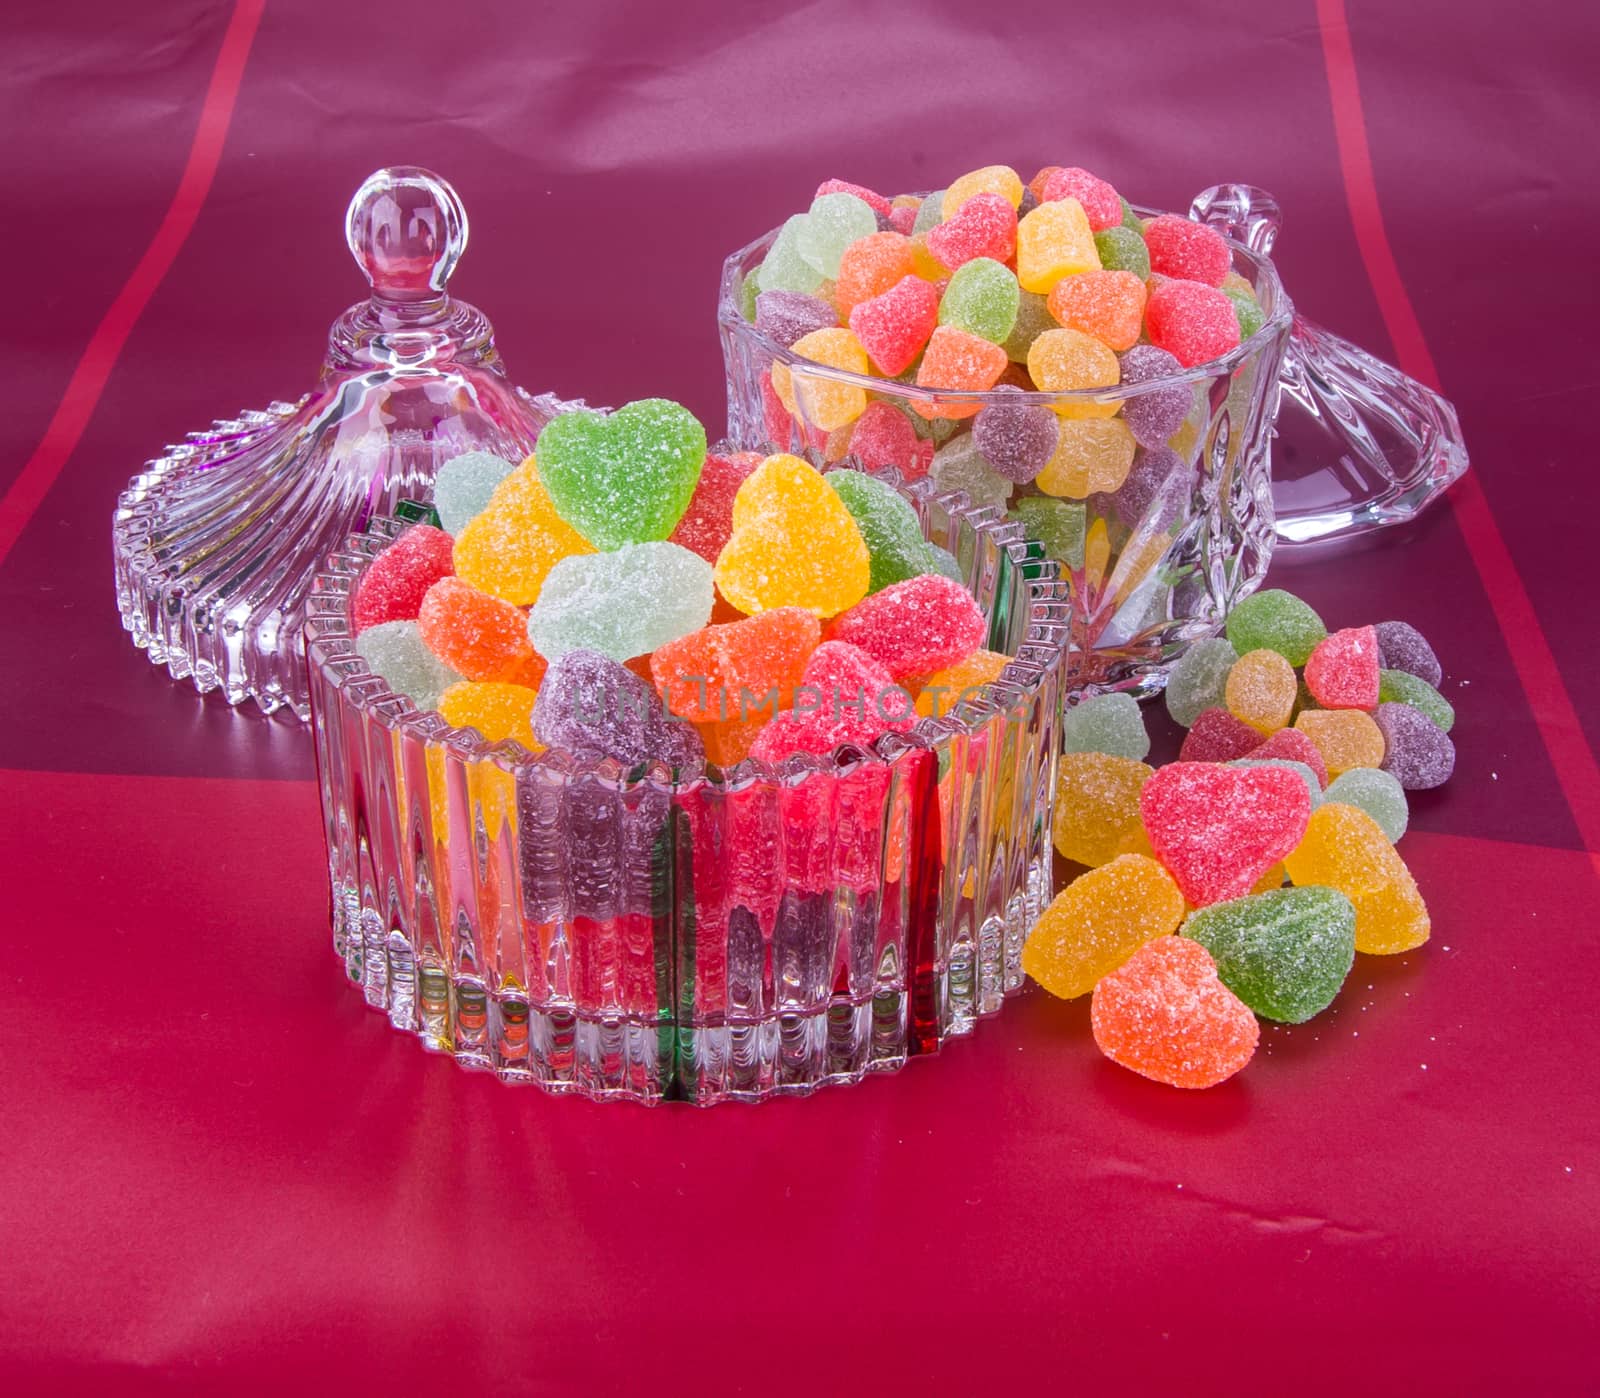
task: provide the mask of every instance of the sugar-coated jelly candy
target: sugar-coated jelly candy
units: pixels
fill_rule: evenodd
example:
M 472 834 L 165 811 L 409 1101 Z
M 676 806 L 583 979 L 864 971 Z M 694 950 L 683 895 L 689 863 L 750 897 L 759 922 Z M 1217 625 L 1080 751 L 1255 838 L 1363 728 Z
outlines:
M 1003 509 L 1014 492 L 1014 483 L 994 470 L 978 448 L 972 436 L 968 434 L 952 439 L 934 453 L 929 475 L 941 492 L 962 492 L 974 507 L 993 506 Z
M 1087 512 L 1085 504 L 1049 498 L 1029 497 L 1016 502 L 1009 514 L 1023 525 L 1027 538 L 1041 544 L 1045 557 L 1055 560 L 1068 570 L 1084 567 L 1087 521 Z
M 527 634 L 535 649 L 550 661 L 572 650 L 594 651 L 619 661 L 647 655 L 662 645 L 708 625 L 713 607 L 713 566 L 696 553 L 668 541 L 628 545 L 607 553 L 578 556 L 560 561 L 551 571 L 527 619 Z
M 1143 230 L 1153 272 L 1162 276 L 1205 284 L 1219 289 L 1232 267 L 1231 253 L 1225 240 L 1215 229 L 1190 219 L 1170 214 L 1162 214 L 1148 221 Z
M 1252 292 L 1225 286 L 1223 292 L 1232 304 L 1239 327 L 1241 341 L 1247 340 L 1260 330 L 1265 321 L 1265 313 Z
M 759 267 L 744 274 L 739 284 L 737 299 L 740 313 L 747 322 L 754 324 L 757 318 L 757 299 L 760 293 L 759 278 Z
M 974 444 L 994 470 L 1011 481 L 1023 483 L 1033 480 L 1050 460 L 1056 450 L 1060 435 L 1057 416 L 1046 407 L 1028 404 L 1022 401 L 997 401 L 979 412 L 973 422 L 972 437 Z M 1013 386 L 1001 385 L 993 391 L 1007 399 L 1021 392 Z
M 1322 796 L 1322 787 L 1316 774 L 1308 764 L 1297 760 L 1277 758 L 1258 758 L 1252 756 L 1233 760 L 1229 765 L 1237 767 L 1250 767 L 1271 766 L 1294 772 L 1304 783 L 1313 809 L 1320 803 Z M 1277 882 L 1282 883 L 1281 877 Z
M 571 651 L 552 662 L 541 685 L 531 722 L 536 739 L 547 747 L 568 751 L 583 757 L 604 756 L 628 765 L 654 760 L 680 766 L 703 753 L 703 743 L 691 725 L 666 715 L 654 689 L 630 669 L 594 651 Z
M 1226 626 L 1227 637 L 1239 653 L 1262 648 L 1276 650 L 1293 666 L 1302 667 L 1327 634 L 1323 621 L 1308 604 L 1292 594 L 1279 589 L 1268 589 L 1257 592 L 1236 605 L 1229 614 Z
M 914 723 L 917 715 L 910 691 L 896 683 L 885 666 L 857 645 L 837 640 L 823 640 L 806 660 L 794 705 L 796 711 L 817 710 L 836 716 L 849 712 L 864 719 L 879 731 L 907 731 Z
M 1102 342 L 1078 330 L 1059 328 L 1045 332 L 1034 341 L 1027 358 L 1028 371 L 1038 389 L 1048 392 L 1082 391 L 1114 387 L 1120 382 L 1120 368 L 1116 355 Z M 1111 418 L 1121 405 L 1115 401 L 1099 402 L 1087 398 L 1052 404 L 1054 411 L 1066 418 Z
M 891 231 L 872 234 L 853 243 L 842 254 L 839 272 L 833 291 L 833 300 L 839 312 L 847 317 L 854 306 L 887 290 L 905 277 L 915 275 L 915 265 L 909 239 L 900 233 Z
M 1018 280 L 1023 290 L 1047 295 L 1063 277 L 1087 271 L 1101 270 L 1091 226 L 1082 206 L 1075 198 L 1042 203 L 1023 218 L 1016 228 L 1016 263 Z
M 1306 787 L 1296 774 L 1276 767 L 1241 768 L 1181 760 L 1158 769 L 1140 793 L 1143 822 L 1157 856 L 1192 905 L 1197 907 L 1245 895 L 1268 867 L 1282 859 L 1299 844 L 1312 811 Z
M 525 617 L 518 607 L 477 589 L 459 577 L 446 577 L 433 584 L 423 601 L 418 620 L 420 635 L 432 653 L 466 680 L 515 683 L 537 687 L 544 670 L 544 661 L 528 640 Z
M 1145 758 L 1151 746 L 1139 702 L 1125 693 L 1107 693 L 1086 698 L 1064 709 L 1061 722 L 1061 749 L 1063 753 L 1098 752 L 1138 760 Z
M 855 470 L 836 469 L 824 477 L 848 508 L 867 546 L 870 560 L 869 593 L 875 593 L 890 585 L 934 570 L 933 562 L 915 510 L 899 492 L 883 482 Z
M 989 258 L 973 258 L 954 272 L 939 304 L 938 318 L 940 325 L 951 325 L 1002 346 L 1013 330 L 1021 295 L 1015 276 L 1001 263 Z
M 1305 662 L 1304 677 L 1307 688 L 1320 707 L 1326 709 L 1373 709 L 1379 701 L 1379 650 L 1375 630 L 1371 626 L 1341 629 L 1330 634 L 1319 643 Z
M 775 361 L 771 370 L 774 389 L 789 412 L 826 433 L 853 423 L 867 405 L 865 388 Z M 862 375 L 869 373 L 868 355 L 853 330 L 837 327 L 811 332 L 791 346 L 792 353 L 816 364 Z
M 1003 345 L 1009 360 L 1017 364 L 1025 364 L 1029 349 L 1036 338 L 1047 330 L 1057 328 L 1057 323 L 1049 310 L 1047 296 L 1023 290 L 1019 292 L 1017 315 L 1012 330 Z
M 1137 528 L 1152 505 L 1165 496 L 1170 496 L 1169 480 L 1177 473 L 1192 481 L 1196 473 L 1174 451 L 1165 447 L 1155 449 L 1139 448 L 1135 450 L 1132 465 L 1123 483 L 1112 492 L 1096 497 L 1095 506 L 1102 515 L 1114 515 L 1129 530 Z
M 1223 707 L 1204 709 L 1195 719 L 1184 739 L 1180 751 L 1180 760 L 1191 763 L 1198 762 L 1220 763 L 1251 755 L 1261 743 L 1261 733 Z
M 433 653 L 422 639 L 419 624 L 411 619 L 379 623 L 363 629 L 356 637 L 355 648 L 373 672 L 384 680 L 392 690 L 410 698 L 420 711 L 435 708 L 440 694 L 462 677 Z
M 925 675 L 963 660 L 982 644 L 987 628 L 984 616 L 974 599 L 959 583 L 932 573 L 887 586 L 836 617 L 828 629 L 828 638 L 857 645 L 885 666 L 896 680 Z
M 1103 269 L 1131 272 L 1143 282 L 1149 279 L 1151 270 L 1148 250 L 1140 233 L 1131 228 L 1119 225 L 1095 234 L 1094 240 L 1096 251 Z
M 891 200 L 866 187 L 839 178 L 831 178 L 821 183 L 815 192 L 814 198 L 820 198 L 829 194 L 842 193 L 852 195 L 868 205 L 876 214 L 886 216 L 892 212 Z
M 1098 232 L 1118 226 L 1123 219 L 1122 201 L 1114 188 L 1106 181 L 1079 167 L 1057 168 L 1044 182 L 1037 195 L 1041 203 L 1053 202 L 1068 198 L 1074 199 L 1082 206 L 1091 228 Z
M 835 327 L 840 322 L 833 306 L 817 297 L 788 291 L 762 291 L 756 298 L 756 330 L 786 348 L 792 347 L 796 341 L 817 330 Z
M 1248 1064 L 1259 1042 L 1259 1025 L 1248 1007 L 1222 983 L 1210 954 L 1197 941 L 1166 935 L 1143 946 L 1095 987 L 1091 1008 L 1091 1026 L 1097 1045 L 1110 1060 L 1151 1080 L 1185 1089 L 1206 1089 L 1227 1080 Z
M 1063 754 L 1059 764 L 1052 827 L 1053 844 L 1060 856 L 1092 868 L 1109 863 L 1120 855 L 1132 829 L 1141 823 L 1139 799 L 1143 787 L 1152 774 L 1152 769 L 1138 759 L 1095 751 L 1076 751 Z
M 1153 284 L 1146 303 L 1145 326 L 1151 343 L 1173 354 L 1183 367 L 1191 367 L 1220 358 L 1240 344 L 1240 328 L 1231 303 L 1225 294 L 1215 288 L 1195 281 L 1167 280 Z
M 1046 991 L 1064 1000 L 1084 995 L 1146 943 L 1175 931 L 1184 916 L 1183 896 L 1170 876 L 1154 859 L 1127 853 L 1087 873 L 1067 885 L 1044 910 L 1023 946 L 1022 969 Z
M 650 656 L 651 677 L 670 714 L 698 723 L 748 719 L 764 709 L 769 717 L 793 704 L 793 688 L 800 683 L 808 659 L 821 642 L 820 624 L 814 614 L 801 608 L 787 607 L 764 612 L 737 622 L 709 626 L 658 647 Z
M 979 194 L 991 194 L 1005 199 L 1014 210 L 1021 204 L 1024 190 L 1023 182 L 1014 170 L 1004 165 L 991 165 L 968 173 L 951 182 L 941 198 L 942 217 L 947 220 L 955 216 L 968 200 Z
M 908 415 L 898 407 L 884 401 L 872 401 L 852 426 L 848 444 L 850 453 L 871 469 L 894 467 L 906 481 L 918 479 L 927 474 L 932 461 L 934 446 L 931 440 L 919 436 Z
M 1408 704 L 1431 719 L 1442 732 L 1448 734 L 1455 723 L 1454 709 L 1433 686 L 1423 679 L 1407 671 L 1382 668 L 1379 673 L 1379 703 L 1396 702 Z
M 358 579 L 351 605 L 351 622 L 357 634 L 371 626 L 398 620 L 415 620 L 423 599 L 435 582 L 452 573 L 454 544 L 448 532 L 421 523 L 405 530 L 375 558 Z
M 535 752 L 542 746 L 533 736 L 531 724 L 532 713 L 537 700 L 537 690 L 529 686 L 510 683 L 461 681 L 446 689 L 438 701 L 438 712 L 453 727 L 475 729 L 489 742 L 516 740 Z
M 1137 442 L 1147 448 L 1159 448 L 1167 442 L 1184 422 L 1193 406 L 1194 392 L 1190 384 L 1167 384 L 1144 390 L 1124 400 L 1122 416 Z M 1140 385 L 1178 373 L 1183 367 L 1172 354 L 1153 345 L 1135 345 L 1119 356 L 1120 382 L 1126 386 Z
M 433 503 L 443 529 L 452 536 L 457 535 L 477 515 L 486 509 L 495 490 L 506 477 L 510 475 L 518 463 L 509 462 L 487 452 L 474 450 L 456 456 L 440 465 L 434 481 Z
M 1431 646 L 1417 629 L 1403 621 L 1379 622 L 1374 628 L 1378 638 L 1382 668 L 1404 671 L 1420 678 L 1437 689 L 1443 678 L 1442 668 Z
M 1335 777 L 1354 768 L 1382 766 L 1385 753 L 1384 733 L 1371 716 L 1360 710 L 1316 710 L 1302 710 L 1295 718 L 1294 727 L 1308 736 L 1321 753 L 1330 776 Z
M 562 558 L 593 552 L 591 545 L 558 514 L 542 482 L 535 459 L 530 457 L 497 487 L 486 509 L 464 528 L 454 544 L 455 573 L 475 587 L 520 607 L 534 602 L 550 569 Z
M 688 508 L 671 535 L 670 542 L 691 550 L 713 564 L 731 534 L 733 503 L 738 489 L 763 459 L 757 452 L 736 452 L 727 455 L 709 454 L 706 458 Z
M 1377 705 L 1374 720 L 1384 739 L 1385 751 L 1380 767 L 1395 777 L 1406 790 L 1426 790 L 1442 785 L 1453 773 L 1456 758 L 1454 743 L 1425 713 L 1405 703 L 1390 702 Z
M 1114 492 L 1124 484 L 1130 472 L 1136 453 L 1136 443 L 1125 425 L 1119 418 L 1062 418 L 1056 449 L 1036 479 L 1037 488 L 1051 496 L 1082 500 L 1095 493 Z
M 1313 813 L 1301 842 L 1284 861 L 1288 872 L 1296 886 L 1320 885 L 1336 889 L 1348 897 L 1356 909 L 1355 949 L 1366 954 L 1394 954 L 1413 949 L 1429 939 L 1430 919 L 1413 877 L 1377 823 L 1363 810 L 1336 802 L 1326 802 Z
M 1316 777 L 1319 787 L 1325 788 L 1329 782 L 1329 775 L 1320 751 L 1312 740 L 1302 731 L 1292 728 L 1283 728 L 1273 733 L 1264 743 L 1249 752 L 1248 758 L 1260 760 L 1288 760 L 1304 764 Z
M 1135 345 L 1140 336 L 1146 299 L 1145 283 L 1129 271 L 1103 270 L 1082 273 L 1062 278 L 1050 292 L 1047 299 L 1050 311 L 1062 327 L 1089 334 L 1113 351 L 1126 351 Z
M 926 346 L 916 377 L 918 387 L 961 392 L 981 392 L 993 387 L 1009 362 L 1003 349 L 993 342 L 950 325 L 943 325 L 934 331 Z M 912 407 L 924 417 L 965 418 L 976 414 L 982 405 L 961 403 L 929 403 L 915 399 Z
M 1375 768 L 1356 768 L 1346 772 L 1328 784 L 1323 800 L 1353 806 L 1368 814 L 1392 844 L 1400 840 L 1408 829 L 1409 807 L 1405 792 L 1398 780 L 1391 773 Z
M 820 195 L 814 200 L 796 237 L 796 247 L 801 258 L 825 279 L 838 277 L 843 250 L 859 239 L 878 231 L 877 215 L 866 202 L 852 194 L 837 192 Z
M 919 203 L 912 229 L 912 237 L 923 234 L 943 221 L 943 199 L 946 191 L 941 190 L 930 194 Z
M 1285 658 L 1275 651 L 1263 648 L 1248 652 L 1239 658 L 1228 675 L 1225 686 L 1225 702 L 1229 711 L 1264 735 L 1269 736 L 1288 724 L 1297 693 L 1297 682 L 1294 669 Z
M 964 583 L 964 574 L 959 561 L 950 551 L 939 546 L 930 544 L 930 552 L 933 563 L 932 571 L 959 583 Z
M 851 607 L 865 595 L 870 581 L 870 557 L 861 533 L 841 498 L 807 462 L 791 455 L 780 454 L 766 459 L 741 486 L 735 498 L 732 535 L 716 562 L 715 582 L 723 597 L 747 614 L 788 606 L 802 606 L 824 618 Z
M 907 275 L 884 291 L 855 305 L 849 313 L 851 331 L 880 374 L 892 377 L 908 369 L 928 343 L 938 324 L 940 294 L 936 287 L 914 275 Z
M 784 290 L 809 295 L 817 292 L 824 280 L 823 274 L 801 255 L 800 237 L 808 222 L 808 214 L 795 214 L 785 221 L 770 247 L 757 273 L 760 291 Z
M 1225 637 L 1212 637 L 1193 642 L 1170 672 L 1165 692 L 1165 704 L 1172 719 L 1185 728 L 1191 728 L 1204 710 L 1225 708 L 1225 687 L 1228 674 L 1239 657 L 1233 645 Z
M 1356 914 L 1350 899 L 1333 887 L 1284 887 L 1196 910 L 1184 923 L 1180 934 L 1204 946 L 1215 962 L 1221 982 L 1259 1016 L 1284 1023 L 1304 1023 L 1329 1006 L 1340 990 L 1354 962 Z
M 958 210 L 926 233 L 926 247 L 939 263 L 952 272 L 974 258 L 988 258 L 1001 263 L 1009 262 L 1017 253 L 1019 228 L 1016 209 L 1005 197 L 991 193 L 979 193 L 964 201 Z
M 961 702 L 977 699 L 986 686 L 1000 679 L 1006 666 L 1011 662 L 1009 656 L 979 648 L 963 660 L 934 672 L 923 679 L 916 697 L 916 712 L 923 717 L 946 717 Z

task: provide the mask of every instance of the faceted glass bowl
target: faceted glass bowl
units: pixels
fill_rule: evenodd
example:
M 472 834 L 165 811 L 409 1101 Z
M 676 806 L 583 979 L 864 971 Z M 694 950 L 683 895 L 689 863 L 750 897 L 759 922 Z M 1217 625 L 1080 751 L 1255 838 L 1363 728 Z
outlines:
M 1279 400 L 1279 372 L 1294 312 L 1269 260 L 1230 238 L 1234 269 L 1252 284 L 1264 312 L 1264 324 L 1251 338 L 1219 360 L 1162 379 L 1102 391 L 945 393 L 814 364 L 760 333 L 739 311 L 743 279 L 763 261 L 777 229 L 727 258 L 720 283 L 718 314 L 726 365 L 730 436 L 738 447 L 773 440 L 821 465 L 851 450 L 849 427 L 827 434 L 812 422 L 807 411 L 820 384 L 848 383 L 905 411 L 923 437 L 932 436 L 942 453 L 960 449 L 978 409 L 999 402 L 1057 407 L 1081 403 L 1115 405 L 1175 387 L 1191 395 L 1190 411 L 1168 442 L 1182 464 L 1137 498 L 1131 493 L 1095 494 L 1065 503 L 1084 505 L 1084 548 L 1062 562 L 1073 600 L 1072 635 L 1064 682 L 1072 691 L 1155 691 L 1189 642 L 1215 632 L 1231 606 L 1255 589 L 1267 568 L 1275 536 L 1269 445 Z M 773 363 L 789 366 L 796 411 L 791 415 L 769 385 Z M 967 417 L 929 421 L 917 408 L 966 409 Z M 1041 491 L 1031 485 L 1015 487 L 1009 504 Z
M 604 1100 L 754 1101 L 895 1070 L 971 1029 L 1022 984 L 1021 943 L 1050 893 L 1050 813 L 1069 611 L 1064 583 L 1004 515 L 885 472 L 915 508 L 928 538 L 952 551 L 991 625 L 987 645 L 1014 657 L 998 683 L 905 734 L 773 766 L 634 768 L 486 741 L 393 693 L 356 653 L 348 606 L 363 569 L 407 523 L 381 516 L 330 559 L 308 595 L 306 633 L 315 745 L 328 842 L 334 947 L 368 1003 L 432 1049 L 512 1081 Z

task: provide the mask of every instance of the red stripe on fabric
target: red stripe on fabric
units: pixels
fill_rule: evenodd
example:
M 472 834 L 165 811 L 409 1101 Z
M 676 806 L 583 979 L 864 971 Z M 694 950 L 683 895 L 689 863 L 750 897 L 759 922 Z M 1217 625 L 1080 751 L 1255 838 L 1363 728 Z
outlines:
M 1476 474 L 1469 472 L 1448 494 L 1456 520 L 1485 590 L 1559 783 L 1596 872 L 1600 875 L 1600 771 L 1535 609 Z M 1440 379 L 1387 237 L 1371 159 L 1352 43 L 1343 0 L 1316 0 L 1343 181 L 1359 248 L 1401 369 L 1436 390 Z
M 38 447 L 0 500 L 0 563 L 7 557 L 75 449 L 94 412 L 131 331 L 178 256 L 209 193 L 224 146 L 251 47 L 266 0 L 237 0 L 205 96 L 198 125 L 179 186 L 153 239 L 91 337 Z

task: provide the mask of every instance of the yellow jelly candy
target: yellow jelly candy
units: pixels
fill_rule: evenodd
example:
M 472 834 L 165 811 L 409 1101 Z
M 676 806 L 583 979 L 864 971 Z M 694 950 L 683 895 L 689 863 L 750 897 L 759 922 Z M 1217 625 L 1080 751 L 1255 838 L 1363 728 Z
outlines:
M 1023 290 L 1047 295 L 1063 277 L 1081 272 L 1100 270 L 1101 264 L 1087 215 L 1076 199 L 1068 198 L 1039 205 L 1019 221 L 1017 239 L 1017 276 Z
M 918 714 L 924 717 L 946 717 L 962 699 L 975 699 L 982 687 L 999 679 L 1011 657 L 980 648 L 962 661 L 928 676 L 917 695 L 916 706 Z
M 1382 731 L 1369 715 L 1359 710 L 1307 710 L 1300 711 L 1293 726 L 1306 734 L 1320 751 L 1331 778 L 1348 770 L 1365 767 L 1381 767 L 1385 754 L 1385 741 Z
M 1174 932 L 1184 916 L 1185 902 L 1174 880 L 1157 861 L 1134 853 L 1119 857 L 1071 882 L 1045 910 L 1023 946 L 1022 969 L 1049 993 L 1068 999 L 1090 992 L 1101 978 L 1114 970 L 1145 943 Z
M 771 370 L 773 387 L 788 412 L 829 433 L 853 422 L 864 411 L 868 401 L 866 389 L 774 362 Z M 863 375 L 870 374 L 869 356 L 856 337 L 848 328 L 836 327 L 814 331 L 798 339 L 791 348 L 795 354 L 818 364 Z
M 1121 418 L 1084 418 L 1062 420 L 1055 450 L 1036 480 L 1037 487 L 1046 494 L 1072 499 L 1083 499 L 1092 493 L 1116 491 L 1125 481 L 1134 461 L 1137 442 Z
M 715 583 L 723 598 L 748 615 L 784 606 L 802 606 L 824 619 L 844 611 L 865 596 L 870 582 L 870 558 L 863 536 L 840 497 L 809 463 L 790 454 L 769 456 L 741 485 L 734 499 L 732 532 L 715 565 Z
M 1129 854 L 1138 854 L 1154 860 L 1155 856 L 1148 835 L 1141 821 L 1128 831 L 1118 843 L 1114 856 Z
M 456 539 L 452 555 L 456 576 L 481 591 L 521 607 L 534 603 L 551 568 L 565 557 L 596 552 L 580 534 L 559 517 L 539 477 L 535 458 L 531 456 L 496 487 L 485 509 L 467 524 Z
M 943 218 L 947 220 L 953 217 L 967 200 L 980 193 L 993 193 L 1005 198 L 1014 209 L 1020 206 L 1024 191 L 1024 185 L 1015 171 L 1006 165 L 992 165 L 973 171 L 958 178 L 947 187 L 941 208 Z
M 521 685 L 509 683 L 463 681 L 452 685 L 444 691 L 439 700 L 438 711 L 453 727 L 472 727 L 491 743 L 513 738 L 534 752 L 543 750 L 532 735 L 531 720 L 537 690 Z
M 1116 356 L 1101 340 L 1077 330 L 1061 328 L 1039 334 L 1028 350 L 1027 369 L 1037 388 L 1048 393 L 1114 387 L 1120 382 L 1120 367 Z M 1120 403 L 1073 400 L 1053 403 L 1052 408 L 1062 419 L 1113 418 L 1120 408 Z
M 1288 876 L 1283 862 L 1274 864 L 1268 869 L 1251 889 L 1252 894 L 1272 891 L 1281 888 Z
M 939 282 L 951 277 L 951 269 L 944 266 L 928 248 L 925 233 L 914 236 L 910 241 L 910 246 L 915 276 L 931 282 Z
M 1348 896 L 1356 911 L 1355 949 L 1367 954 L 1393 954 L 1413 949 L 1429 939 L 1430 917 L 1410 872 L 1381 829 L 1365 811 L 1339 802 L 1329 802 L 1315 809 L 1300 843 L 1284 862 L 1290 878 L 1298 887 L 1313 884 L 1334 888 Z
M 1298 692 L 1298 680 L 1293 666 L 1278 651 L 1258 649 L 1246 653 L 1230 668 L 1225 684 L 1225 702 L 1229 711 L 1266 737 L 1288 725 Z
M 1054 847 L 1065 858 L 1092 867 L 1107 864 L 1123 852 L 1133 830 L 1142 830 L 1139 806 L 1139 795 L 1153 770 L 1143 762 L 1099 752 L 1064 753 L 1060 760 L 1053 826 Z

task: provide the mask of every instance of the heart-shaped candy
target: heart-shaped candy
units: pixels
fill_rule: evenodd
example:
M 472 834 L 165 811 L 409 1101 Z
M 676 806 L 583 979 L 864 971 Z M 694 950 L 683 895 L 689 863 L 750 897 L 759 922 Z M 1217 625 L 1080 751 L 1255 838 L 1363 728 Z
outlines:
M 669 400 L 649 399 L 632 402 L 608 415 L 584 409 L 559 415 L 542 429 L 536 448 L 540 477 L 559 516 L 597 548 L 608 551 L 630 544 L 667 540 L 690 503 L 707 451 L 705 430 L 689 411 Z
M 1305 783 L 1293 769 L 1274 767 L 1238 768 L 1211 763 L 1178 761 L 1157 769 L 1140 793 L 1140 811 L 1152 848 L 1192 906 L 1199 907 L 1246 895 L 1267 869 L 1294 850 L 1304 835 L 1312 808 Z

